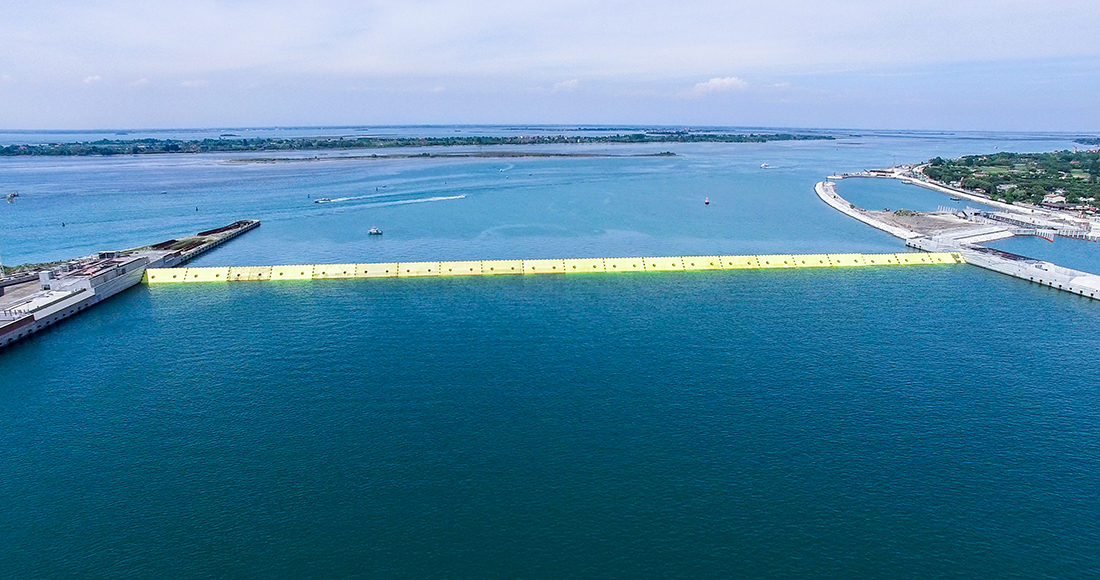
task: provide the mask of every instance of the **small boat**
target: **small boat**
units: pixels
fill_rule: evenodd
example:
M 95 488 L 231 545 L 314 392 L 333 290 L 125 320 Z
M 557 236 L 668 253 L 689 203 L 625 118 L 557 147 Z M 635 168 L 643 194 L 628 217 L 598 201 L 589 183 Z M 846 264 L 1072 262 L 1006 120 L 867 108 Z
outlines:
M 760 168 L 764 169 L 772 167 L 767 163 L 765 162 L 760 165 Z
M 382 230 L 376 227 L 373 227 L 368 230 L 368 235 L 379 235 L 379 236 L 383 234 Z
M 15 198 L 19 197 L 19 193 L 17 192 L 11 192 L 6 195 L 5 198 L 8 203 L 13 203 L 15 199 Z
M 314 203 L 328 203 L 332 202 L 332 199 L 326 197 L 322 197 L 315 200 Z
M 710 201 L 709 202 L 709 197 L 706 197 L 704 201 L 705 206 L 706 205 L 709 205 Z
M 950 200 L 953 201 L 961 201 L 961 198 L 957 197 L 951 197 Z

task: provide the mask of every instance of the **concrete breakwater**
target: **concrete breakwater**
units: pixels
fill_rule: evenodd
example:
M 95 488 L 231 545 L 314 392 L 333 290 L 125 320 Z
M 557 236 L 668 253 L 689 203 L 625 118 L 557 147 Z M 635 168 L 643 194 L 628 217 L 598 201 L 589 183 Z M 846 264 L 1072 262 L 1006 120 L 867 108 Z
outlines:
M 1000 225 L 972 221 L 954 216 L 962 223 L 931 227 L 925 221 L 923 231 L 913 231 L 889 222 L 881 212 L 869 212 L 850 203 L 839 195 L 833 182 L 825 181 L 815 185 L 815 192 L 821 200 L 839 211 L 864 223 L 903 239 L 908 246 L 930 252 L 947 252 L 960 256 L 965 262 L 979 267 L 1092 299 L 1100 300 L 1100 276 L 1086 272 L 1063 267 L 1055 264 L 989 248 L 976 244 L 1013 236 L 1013 231 Z M 877 174 L 873 177 L 891 177 L 887 175 Z M 946 215 L 938 219 L 951 219 Z
M 838 195 L 834 182 L 824 181 L 815 184 L 815 192 L 821 200 L 835 209 L 857 220 L 902 239 L 907 240 L 922 235 L 876 218 Z
M 227 282 L 281 280 L 309 280 L 343 278 L 387 278 L 600 273 L 809 268 L 958 264 L 966 262 L 961 254 L 949 252 L 903 252 L 880 254 L 793 254 L 591 258 L 465 261 L 431 261 L 375 263 L 315 264 L 292 265 L 177 268 L 151 268 L 146 271 L 144 281 L 151 284 L 195 282 Z

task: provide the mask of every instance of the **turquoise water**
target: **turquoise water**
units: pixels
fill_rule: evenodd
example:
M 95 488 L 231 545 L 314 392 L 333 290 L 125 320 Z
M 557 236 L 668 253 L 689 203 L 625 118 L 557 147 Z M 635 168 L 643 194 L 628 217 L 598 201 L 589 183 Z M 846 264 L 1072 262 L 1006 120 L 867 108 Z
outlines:
M 968 207 L 989 210 L 995 209 L 990 206 L 965 199 L 954 201 L 950 196 L 931 190 L 907 184 L 897 180 L 877 178 L 851 178 L 837 182 L 840 194 L 846 199 L 860 207 L 872 210 L 891 210 L 908 209 L 916 211 L 937 211 L 941 208 L 963 209 Z
M 913 268 L 390 280 L 140 287 L 0 353 L 0 514 L 0 570 L 7 576 L 525 576 L 1089 577 L 1100 573 L 1100 416 L 1094 356 L 1100 346 L 1100 311 L 1094 302 L 967 266 Z M 435 258 L 793 251 L 902 251 L 902 245 L 823 206 L 811 188 L 825 173 L 888 164 L 894 155 L 926 157 L 990 150 L 1000 137 L 978 142 L 917 135 L 832 143 L 677 148 L 676 158 L 330 161 L 302 164 L 239 165 L 208 157 L 102 160 L 5 160 L 3 179 L 29 194 L 1 210 L 21 217 L 0 233 L 2 255 L 32 259 L 166 238 L 245 217 L 259 217 L 265 225 L 201 259 L 206 265 Z M 33 228 L 71 216 L 75 227 L 36 236 Z M 314 205 L 315 198 L 375 194 L 390 196 Z M 454 192 L 463 199 L 393 204 Z M 387 230 L 381 241 L 364 236 L 372 224 Z

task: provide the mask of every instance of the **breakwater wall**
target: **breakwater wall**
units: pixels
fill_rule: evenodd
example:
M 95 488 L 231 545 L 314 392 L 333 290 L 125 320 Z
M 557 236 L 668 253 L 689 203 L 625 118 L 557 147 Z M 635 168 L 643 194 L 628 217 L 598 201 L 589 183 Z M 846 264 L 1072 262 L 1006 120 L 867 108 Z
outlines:
M 1013 231 L 979 226 L 936 235 L 914 235 L 864 213 L 858 208 L 838 195 L 834 183 L 827 181 L 816 184 L 815 191 L 820 199 L 832 207 L 862 222 L 907 240 L 906 245 L 929 252 L 948 252 L 966 263 L 1059 290 L 1100 301 L 1100 276 L 1086 272 L 1067 268 L 1051 263 L 981 246 L 976 244 L 1015 235 Z M 893 177 L 889 175 L 874 174 L 867 177 Z M 928 185 L 933 189 L 943 189 L 937 185 Z
M 896 237 L 907 240 L 921 236 L 921 234 L 887 223 L 868 214 L 862 209 L 849 202 L 838 195 L 834 182 L 825 181 L 815 184 L 815 192 L 821 200 L 838 211 L 866 224 L 886 232 Z
M 313 264 L 294 265 L 175 268 L 153 268 L 146 270 L 144 281 L 150 284 L 196 282 L 221 282 L 355 278 L 384 278 L 604 273 L 805 268 L 926 265 L 966 263 L 958 252 L 903 252 L 878 254 L 794 254 L 592 258 L 466 261 L 431 261 L 376 263 Z

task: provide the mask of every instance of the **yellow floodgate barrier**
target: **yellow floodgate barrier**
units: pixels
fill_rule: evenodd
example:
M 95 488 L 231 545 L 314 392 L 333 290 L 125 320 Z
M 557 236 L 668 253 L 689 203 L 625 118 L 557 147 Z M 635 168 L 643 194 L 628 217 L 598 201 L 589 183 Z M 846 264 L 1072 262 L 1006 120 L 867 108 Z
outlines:
M 732 255 L 554 259 L 372 263 L 318 264 L 261 266 L 207 267 L 147 269 L 144 280 L 148 284 L 194 282 L 301 280 L 345 278 L 469 276 L 640 272 L 839 267 L 906 265 L 962 264 L 966 260 L 957 252 L 927 253 L 923 251 L 887 254 L 824 254 Z

